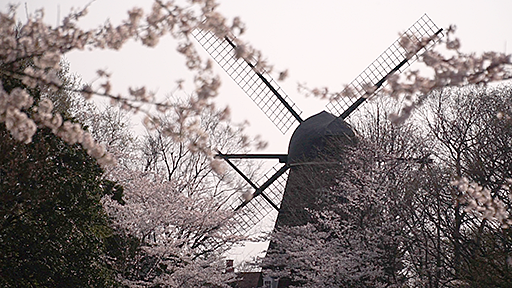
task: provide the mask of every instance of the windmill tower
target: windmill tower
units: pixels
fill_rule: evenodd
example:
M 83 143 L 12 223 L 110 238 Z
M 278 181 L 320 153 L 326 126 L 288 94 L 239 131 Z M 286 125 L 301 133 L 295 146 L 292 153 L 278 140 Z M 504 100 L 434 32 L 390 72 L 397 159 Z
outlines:
M 234 39 L 227 36 L 220 38 L 211 32 L 197 29 L 193 32 L 193 36 L 212 57 L 256 104 L 284 135 L 294 124 L 299 123 L 291 138 L 287 154 L 224 154 L 219 151 L 217 156 L 222 158 L 255 189 L 252 198 L 231 204 L 236 211 L 234 225 L 228 228 L 231 232 L 245 234 L 262 219 L 273 210 L 279 211 L 276 226 L 285 225 L 289 226 L 302 225 L 309 221 L 307 208 L 314 208 L 315 199 L 327 183 L 307 181 L 315 175 L 306 178 L 300 167 L 319 164 L 318 159 L 325 160 L 329 153 L 327 146 L 331 143 L 339 143 L 349 145 L 357 139 L 350 125 L 347 121 L 355 110 L 379 91 L 390 76 L 410 66 L 420 54 L 432 47 L 442 34 L 442 30 L 437 27 L 426 14 L 417 21 L 344 89 L 340 95 L 327 104 L 326 110 L 305 119 L 300 116 L 301 112 L 271 77 L 265 72 L 258 71 L 257 64 L 251 60 L 236 57 L 236 45 Z M 258 185 L 233 164 L 232 159 L 277 159 L 281 166 L 264 177 L 262 184 Z M 318 187 L 308 187 L 306 194 L 300 188 L 304 186 L 316 185 Z M 404 43 L 412 43 L 415 45 L 404 45 Z

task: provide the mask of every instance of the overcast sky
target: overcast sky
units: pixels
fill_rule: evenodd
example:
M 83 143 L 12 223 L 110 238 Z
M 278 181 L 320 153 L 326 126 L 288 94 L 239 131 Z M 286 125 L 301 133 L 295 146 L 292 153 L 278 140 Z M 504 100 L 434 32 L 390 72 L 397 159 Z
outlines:
M 247 26 L 246 34 L 242 38 L 260 49 L 277 70 L 288 69 L 290 77 L 280 85 L 303 111 L 302 117 L 306 118 L 322 110 L 326 103 L 317 99 L 303 97 L 297 93 L 297 83 L 306 83 L 312 86 L 326 86 L 332 89 L 340 89 L 354 78 L 398 37 L 398 33 L 404 31 L 425 13 L 442 29 L 454 23 L 458 27 L 457 32 L 464 52 L 498 51 L 510 53 L 512 49 L 512 0 L 432 0 L 426 1 L 404 0 L 362 0 L 354 1 L 332 0 L 220 0 L 219 10 L 229 17 L 240 16 Z M 187 77 L 183 59 L 175 51 L 172 40 L 164 40 L 155 48 L 142 48 L 137 44 L 128 45 L 119 52 L 72 52 L 67 57 L 71 64 L 71 70 L 81 75 L 85 81 L 92 81 L 97 68 L 104 68 L 113 73 L 113 85 L 119 92 L 131 85 L 146 85 L 163 96 L 174 88 L 176 80 Z M 251 134 L 261 134 L 270 144 L 267 152 L 285 153 L 293 129 L 283 136 L 266 117 L 236 85 L 218 68 L 219 73 L 223 76 L 223 84 L 218 101 L 219 105 L 230 104 L 234 121 L 248 120 L 251 124 Z M 135 6 L 142 7 L 147 11 L 151 7 L 152 0 L 97 0 L 91 4 L 88 15 L 83 22 L 83 28 L 94 28 L 109 18 L 115 25 L 124 18 L 128 9 Z M 84 7 L 90 0 L 30 0 L 22 2 L 19 18 L 24 19 L 24 2 L 30 13 L 41 7 L 45 8 L 47 22 L 54 25 L 73 7 Z M 5 10 L 8 1 L 0 0 L 1 8 Z

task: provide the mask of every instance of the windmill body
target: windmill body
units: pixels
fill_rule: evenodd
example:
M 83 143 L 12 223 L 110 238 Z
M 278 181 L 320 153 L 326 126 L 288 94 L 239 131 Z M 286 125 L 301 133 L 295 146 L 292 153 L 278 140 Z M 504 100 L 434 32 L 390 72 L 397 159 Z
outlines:
M 311 220 L 306 211 L 320 209 L 317 202 L 322 193 L 327 193 L 331 180 L 322 176 L 327 166 L 333 164 L 339 165 L 334 154 L 343 151 L 338 148 L 355 143 L 357 139 L 351 127 L 346 121 L 357 108 L 379 90 L 390 76 L 404 69 L 414 61 L 419 53 L 427 50 L 439 40 L 442 30 L 437 28 L 427 15 L 424 15 L 416 22 L 397 40 L 374 61 L 333 100 L 327 104 L 326 110 L 303 120 L 296 106 L 266 72 L 256 70 L 257 65 L 250 60 L 237 57 L 235 39 L 227 35 L 216 35 L 212 32 L 196 29 L 192 34 L 205 49 L 280 130 L 284 133 L 295 124 L 299 124 L 292 136 L 289 145 L 288 154 L 223 154 L 219 151 L 217 156 L 222 158 L 254 188 L 253 198 L 233 203 L 232 207 L 236 210 L 234 226 L 229 228 L 227 232 L 244 234 L 274 209 L 279 211 L 275 227 L 283 225 L 292 226 L 305 224 Z M 229 160 L 238 158 L 278 159 L 282 166 L 265 177 L 261 186 L 251 180 Z M 289 170 L 286 186 L 281 181 Z M 331 149 L 333 144 L 338 145 L 337 149 Z
M 291 138 L 288 150 L 288 160 L 287 164 L 290 168 L 289 176 L 288 178 L 276 223 L 276 227 L 283 226 L 292 226 L 303 225 L 311 221 L 309 214 L 306 209 L 316 210 L 317 200 L 325 190 L 324 188 L 329 185 L 321 180 L 324 167 L 336 164 L 334 159 L 328 156 L 329 152 L 329 143 L 336 143 L 336 145 L 350 145 L 354 144 L 356 140 L 356 136 L 349 124 L 342 119 L 326 111 L 323 111 L 308 118 L 297 127 Z

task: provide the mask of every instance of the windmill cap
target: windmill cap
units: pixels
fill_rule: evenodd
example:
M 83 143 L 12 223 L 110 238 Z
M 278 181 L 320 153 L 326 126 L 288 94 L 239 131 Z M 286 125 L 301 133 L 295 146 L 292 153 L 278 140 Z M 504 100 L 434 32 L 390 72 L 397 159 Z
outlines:
M 337 117 L 330 113 L 325 111 L 323 111 L 308 118 L 297 127 L 291 138 L 288 150 L 288 164 L 294 164 L 313 160 L 319 156 L 319 152 L 324 149 L 326 141 L 333 140 L 341 140 L 341 142 L 352 143 L 356 137 L 350 125 L 342 119 Z

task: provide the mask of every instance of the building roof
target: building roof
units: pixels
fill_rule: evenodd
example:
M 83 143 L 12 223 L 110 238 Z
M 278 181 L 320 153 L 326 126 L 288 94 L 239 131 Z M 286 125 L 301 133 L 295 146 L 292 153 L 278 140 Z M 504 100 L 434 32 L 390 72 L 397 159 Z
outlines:
M 234 288 L 251 288 L 262 287 L 262 281 L 261 272 L 240 272 L 242 273 L 237 273 L 240 278 L 240 280 L 234 283 Z

